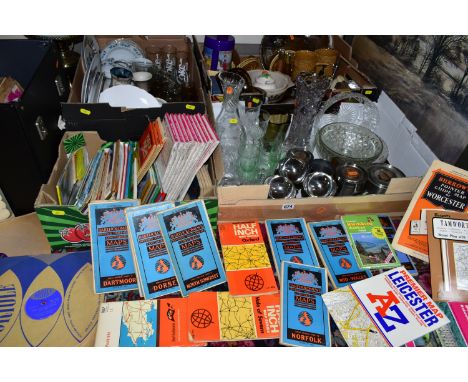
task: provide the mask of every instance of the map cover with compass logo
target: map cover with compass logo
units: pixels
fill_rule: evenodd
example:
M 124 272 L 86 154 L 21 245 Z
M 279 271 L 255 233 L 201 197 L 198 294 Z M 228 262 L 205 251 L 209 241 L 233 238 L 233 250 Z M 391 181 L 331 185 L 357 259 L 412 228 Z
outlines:
M 93 291 L 91 257 L 89 251 L 56 255 L 23 256 L 0 259 L 0 346 L 93 346 L 100 304 L 103 296 L 96 295 Z

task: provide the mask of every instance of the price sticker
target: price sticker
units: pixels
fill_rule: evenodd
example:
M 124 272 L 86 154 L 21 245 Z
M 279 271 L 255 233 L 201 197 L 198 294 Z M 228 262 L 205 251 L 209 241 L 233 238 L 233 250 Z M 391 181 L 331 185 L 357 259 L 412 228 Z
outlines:
M 91 115 L 91 111 L 87 109 L 81 108 L 80 107 L 80 112 L 83 114 L 87 115 Z
M 189 110 L 193 110 L 191 111 L 195 110 L 195 105 L 187 104 L 186 105 L 186 109 Z
M 252 101 L 256 104 L 257 104 L 261 101 L 257 98 L 253 98 Z
M 286 203 L 282 205 L 282 210 L 293 210 L 295 208 L 295 204 L 291 203 Z
M 369 95 L 373 93 L 372 90 L 366 90 L 364 93 L 365 95 Z
M 239 121 L 235 118 L 233 118 L 229 120 L 229 123 L 232 124 L 237 124 L 238 122 Z
M 61 216 L 65 215 L 65 211 L 61 210 L 53 210 L 51 211 L 53 215 L 57 215 Z

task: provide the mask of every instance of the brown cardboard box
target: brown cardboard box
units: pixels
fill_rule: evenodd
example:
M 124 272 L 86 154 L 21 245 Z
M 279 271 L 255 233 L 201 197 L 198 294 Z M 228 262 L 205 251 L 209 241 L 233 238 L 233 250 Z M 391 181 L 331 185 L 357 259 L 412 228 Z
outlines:
M 47 183 L 42 185 L 35 203 L 35 209 L 52 250 L 57 250 L 65 248 L 72 249 L 81 249 L 89 247 L 89 241 L 73 242 L 67 240 L 66 232 L 79 226 L 81 227 L 89 225 L 87 214 L 83 214 L 74 206 L 59 205 L 56 192 L 56 185 L 63 171 L 67 161 L 67 157 L 62 143 L 59 147 L 58 158 Z M 98 150 L 105 141 L 101 139 L 97 132 L 82 132 L 85 140 L 90 160 L 94 157 Z M 66 132 L 62 141 L 72 136 L 79 132 Z
M 108 104 L 100 103 L 81 103 L 81 91 L 84 74 L 82 66 L 80 62 L 76 71 L 71 90 L 67 103 L 62 103 L 62 115 L 68 131 L 98 131 L 102 139 L 111 141 L 119 139 L 126 140 L 136 140 L 140 137 L 147 125 L 148 120 L 154 120 L 158 117 L 163 118 L 166 112 L 187 113 L 205 113 L 204 93 L 201 82 L 200 74 L 197 69 L 191 41 L 186 36 L 137 36 L 133 35 L 107 36 L 95 36 L 101 50 L 110 42 L 118 38 L 124 38 L 134 40 L 143 50 L 149 46 L 163 47 L 169 44 L 175 46 L 177 50 L 188 53 L 189 67 L 193 88 L 190 101 L 184 102 L 169 102 L 158 108 L 135 109 L 131 110 L 117 107 L 112 107 Z
M 44 233 L 36 213 L 32 213 L 18 217 L 12 218 L 0 223 L 0 253 L 4 253 L 9 257 L 18 256 L 48 254 L 50 253 L 50 246 Z

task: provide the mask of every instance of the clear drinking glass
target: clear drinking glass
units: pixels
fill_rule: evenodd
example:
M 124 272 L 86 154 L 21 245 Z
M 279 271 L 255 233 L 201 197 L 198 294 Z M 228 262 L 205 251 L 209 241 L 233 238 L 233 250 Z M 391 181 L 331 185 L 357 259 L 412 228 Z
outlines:
M 189 63 L 188 58 L 188 54 L 184 52 L 179 52 L 177 56 L 177 67 L 176 71 L 177 75 L 176 75 L 178 83 L 186 87 L 189 87 L 190 83 Z
M 168 44 L 163 49 L 163 68 L 167 74 L 174 75 L 175 77 L 176 69 L 177 53 L 177 49 L 175 46 Z
M 239 151 L 242 129 L 242 125 L 238 108 L 239 97 L 245 82 L 242 77 L 234 73 L 228 72 L 222 72 L 219 75 L 224 95 L 222 109 L 216 120 L 216 129 L 219 137 L 222 150 L 224 169 L 224 175 L 220 182 L 220 186 L 235 185 L 240 185 L 238 173 L 239 155 Z

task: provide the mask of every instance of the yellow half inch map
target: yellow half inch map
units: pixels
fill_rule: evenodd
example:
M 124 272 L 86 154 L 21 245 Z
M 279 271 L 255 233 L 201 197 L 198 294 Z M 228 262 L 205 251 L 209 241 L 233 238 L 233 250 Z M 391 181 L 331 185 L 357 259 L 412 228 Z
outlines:
M 261 244 L 232 245 L 223 245 L 222 248 L 225 267 L 226 271 L 232 271 L 245 269 L 266 268 L 271 267 L 271 265 L 265 245 Z

